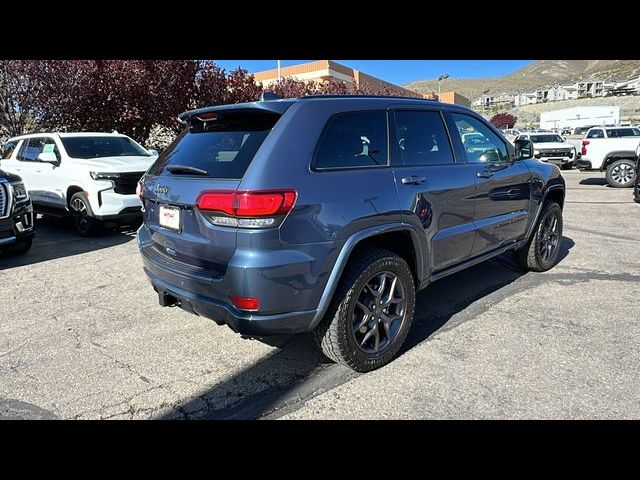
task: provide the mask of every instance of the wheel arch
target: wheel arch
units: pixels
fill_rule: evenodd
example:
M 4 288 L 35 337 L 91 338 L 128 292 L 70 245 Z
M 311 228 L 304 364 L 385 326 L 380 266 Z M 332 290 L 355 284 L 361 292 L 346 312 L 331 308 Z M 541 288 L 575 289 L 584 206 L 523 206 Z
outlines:
M 564 184 L 555 184 L 548 187 L 544 192 L 536 213 L 534 220 L 530 225 L 525 238 L 528 241 L 534 233 L 537 224 L 541 213 L 546 203 L 550 201 L 554 201 L 560 205 L 561 210 L 563 210 L 566 191 Z
M 636 155 L 635 151 L 615 151 L 607 154 L 601 166 L 600 170 L 603 171 L 607 169 L 609 165 L 618 160 L 627 159 L 631 160 L 635 162 L 636 160 Z
M 68 187 L 66 191 L 66 205 L 68 210 L 70 207 L 70 201 L 74 194 L 75 194 L 79 192 L 85 192 L 85 189 L 78 184 L 74 183 L 69 186 Z
M 387 249 L 397 254 L 407 262 L 413 274 L 417 290 L 424 277 L 424 263 L 418 233 L 412 225 L 399 223 L 387 224 L 367 229 L 353 234 L 344 244 L 334 265 L 321 297 L 316 314 L 310 325 L 310 330 L 314 329 L 322 319 L 327 310 L 348 263 L 362 250 L 370 247 Z

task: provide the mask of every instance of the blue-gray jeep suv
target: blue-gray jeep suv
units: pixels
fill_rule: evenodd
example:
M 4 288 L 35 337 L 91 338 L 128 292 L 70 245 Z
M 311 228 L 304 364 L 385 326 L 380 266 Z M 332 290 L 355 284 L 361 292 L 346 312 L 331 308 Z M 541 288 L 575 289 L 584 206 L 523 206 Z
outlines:
M 358 371 L 369 371 L 390 361 L 403 345 L 414 315 L 416 292 L 433 281 L 510 250 L 524 270 L 545 271 L 556 263 L 560 247 L 565 184 L 558 167 L 532 158 L 533 144 L 521 140 L 513 147 L 491 123 L 467 108 L 432 101 L 389 97 L 349 96 L 312 96 L 295 99 L 277 99 L 199 109 L 179 115 L 186 128 L 142 178 L 139 191 L 144 203 L 144 223 L 137 236 L 144 268 L 163 306 L 176 305 L 251 337 L 312 332 L 325 355 Z

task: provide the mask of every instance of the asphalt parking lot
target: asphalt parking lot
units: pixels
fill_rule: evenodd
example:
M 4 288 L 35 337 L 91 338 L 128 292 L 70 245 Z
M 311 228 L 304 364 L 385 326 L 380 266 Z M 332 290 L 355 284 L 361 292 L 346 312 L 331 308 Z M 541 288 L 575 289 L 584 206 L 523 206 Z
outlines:
M 419 295 L 413 329 L 403 352 L 392 364 L 368 374 L 357 374 L 323 359 L 307 336 L 290 339 L 280 348 L 241 338 L 228 329 L 174 308 L 161 308 L 143 273 L 132 230 L 89 239 L 77 238 L 71 227 L 54 220 L 39 219 L 37 237 L 30 253 L 24 257 L 0 256 L 0 416 L 12 418 L 172 418 L 294 418 L 298 419 L 359 418 L 640 418 L 640 259 L 639 255 L 640 205 L 633 203 L 631 189 L 609 189 L 601 174 L 563 171 L 568 184 L 561 262 L 550 272 L 521 274 L 506 255 L 435 283 Z

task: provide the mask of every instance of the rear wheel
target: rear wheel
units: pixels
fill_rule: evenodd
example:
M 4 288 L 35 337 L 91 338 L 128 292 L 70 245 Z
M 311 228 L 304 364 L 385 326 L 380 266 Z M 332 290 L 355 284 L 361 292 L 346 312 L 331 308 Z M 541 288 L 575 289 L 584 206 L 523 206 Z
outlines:
M 539 272 L 548 270 L 556 264 L 559 255 L 562 238 L 563 221 L 562 216 L 562 210 L 556 202 L 549 202 L 544 206 L 534 233 L 524 247 L 514 251 L 514 258 L 523 270 Z
M 609 185 L 615 188 L 627 188 L 633 186 L 637 175 L 637 170 L 635 162 L 630 159 L 622 159 L 614 162 L 609 165 L 606 170 L 606 180 Z
M 93 216 L 87 196 L 84 192 L 77 192 L 72 197 L 69 204 L 74 220 L 74 226 L 78 234 L 82 236 L 88 236 L 96 233 L 100 229 L 101 223 L 93 217 Z
M 413 275 L 407 263 L 399 256 L 389 251 L 375 249 L 362 254 L 349 264 L 342 278 L 326 316 L 314 332 L 314 336 L 321 349 L 326 356 L 357 371 L 366 372 L 380 367 L 391 361 L 399 351 L 405 340 L 413 319 L 415 307 L 415 287 Z

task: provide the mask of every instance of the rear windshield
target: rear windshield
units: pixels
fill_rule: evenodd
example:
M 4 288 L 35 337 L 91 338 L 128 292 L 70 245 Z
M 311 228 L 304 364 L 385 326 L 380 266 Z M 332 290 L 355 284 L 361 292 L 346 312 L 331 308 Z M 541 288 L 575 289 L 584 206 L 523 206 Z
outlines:
M 167 167 L 176 166 L 194 168 L 203 176 L 226 179 L 238 179 L 242 178 L 259 148 L 281 115 L 263 111 L 251 112 L 229 112 L 219 112 L 215 118 L 204 121 L 195 120 L 159 157 L 149 171 L 150 175 L 160 175 L 166 172 Z M 185 170 L 181 175 L 189 175 L 189 171 Z
M 69 157 L 83 159 L 107 157 L 130 156 L 151 156 L 148 152 L 128 137 L 120 136 L 79 136 L 77 137 L 61 137 L 62 143 Z

